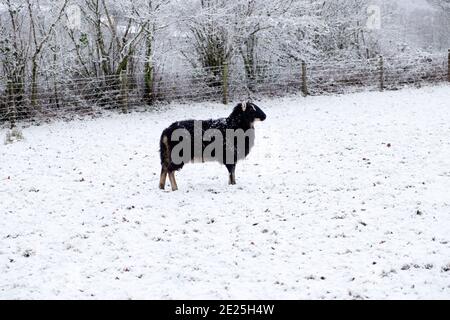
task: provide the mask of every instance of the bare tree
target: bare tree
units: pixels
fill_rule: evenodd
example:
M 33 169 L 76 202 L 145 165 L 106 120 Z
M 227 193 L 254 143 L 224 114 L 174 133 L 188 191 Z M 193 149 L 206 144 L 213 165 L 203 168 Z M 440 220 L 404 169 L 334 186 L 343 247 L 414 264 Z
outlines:
M 27 61 L 29 50 L 29 46 L 24 33 L 24 21 L 22 13 L 24 9 L 20 4 L 14 3 L 10 0 L 3 0 L 2 2 L 7 9 L 7 13 L 3 18 L 0 14 L 0 61 L 2 69 L 7 81 L 6 92 L 5 112 L 13 122 L 16 117 L 22 110 L 25 91 Z
M 450 0 L 428 0 L 429 3 L 434 6 L 438 8 L 444 12 L 450 15 Z
M 241 0 L 237 5 L 234 11 L 237 11 L 236 24 L 236 46 L 242 59 L 247 80 L 247 85 L 250 90 L 253 90 L 253 86 L 258 76 L 261 62 L 260 53 L 265 51 L 266 48 L 260 46 L 261 38 L 263 42 L 266 37 L 271 35 L 274 29 L 279 21 L 279 17 L 282 17 L 292 8 L 293 0 L 280 2 L 268 2 L 261 0 Z
M 56 26 L 63 16 L 66 8 L 70 0 L 64 0 L 62 6 L 57 11 L 56 17 L 52 23 L 46 28 L 41 24 L 36 21 L 36 11 L 40 10 L 38 2 L 32 4 L 30 0 L 26 0 L 30 22 L 31 36 L 33 44 L 31 55 L 31 103 L 33 107 L 37 107 L 37 96 L 38 92 L 37 83 L 39 64 L 39 58 L 45 46 L 48 42 Z
M 234 30 L 235 25 L 232 12 L 230 10 L 230 2 L 225 0 L 201 0 L 198 7 L 188 8 L 194 11 L 192 15 L 187 14 L 190 18 L 186 20 L 187 26 L 189 33 L 187 39 L 190 45 L 189 54 L 186 50 L 181 52 L 194 67 L 203 67 L 209 78 L 207 81 L 209 85 L 214 87 L 222 85 L 222 73 L 221 68 L 225 63 L 229 62 L 234 52 Z
M 155 38 L 158 32 L 165 29 L 174 22 L 167 18 L 165 11 L 171 0 L 138 0 L 133 2 L 132 7 L 133 18 L 136 25 L 140 25 L 143 29 L 145 46 L 144 51 L 144 72 L 145 92 L 146 100 L 149 105 L 153 104 L 155 100 L 154 86 L 155 70 L 154 52 L 155 42 Z

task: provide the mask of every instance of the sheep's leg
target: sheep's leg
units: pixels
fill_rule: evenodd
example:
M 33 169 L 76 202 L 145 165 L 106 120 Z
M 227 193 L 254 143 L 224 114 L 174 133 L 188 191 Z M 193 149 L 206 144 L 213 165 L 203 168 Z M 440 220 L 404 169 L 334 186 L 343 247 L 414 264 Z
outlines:
M 173 171 L 169 171 L 168 173 L 170 182 L 172 189 L 172 191 L 177 191 L 178 189 L 177 184 L 175 178 L 175 172 Z
M 168 170 L 163 167 L 162 166 L 161 172 L 159 186 L 160 189 L 163 190 L 165 189 L 166 180 L 168 172 Z
M 229 184 L 232 185 L 236 185 L 235 173 L 234 172 L 230 174 L 229 180 Z
M 234 185 L 236 184 L 235 173 L 235 165 L 226 165 L 227 168 L 229 172 L 229 185 Z
M 170 147 L 168 141 L 168 136 L 164 134 L 163 134 L 161 138 L 160 145 L 161 168 L 161 172 L 159 186 L 160 189 L 164 190 L 165 188 L 166 181 L 168 172 L 169 172 L 170 157 Z

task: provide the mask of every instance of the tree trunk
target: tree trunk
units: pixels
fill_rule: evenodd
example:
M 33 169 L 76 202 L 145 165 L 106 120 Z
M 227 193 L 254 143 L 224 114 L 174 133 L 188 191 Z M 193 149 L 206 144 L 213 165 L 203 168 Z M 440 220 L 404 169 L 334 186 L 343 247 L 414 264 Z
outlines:
M 32 59 L 32 65 L 31 94 L 31 104 L 33 108 L 33 110 L 36 110 L 38 105 L 37 96 L 38 91 L 37 84 L 38 67 L 37 60 L 37 56 L 34 56 Z
M 152 43 L 153 39 L 150 35 L 147 39 L 146 57 L 145 70 L 144 69 L 145 77 L 145 84 L 146 94 L 145 94 L 148 105 L 153 105 L 154 101 L 155 101 L 154 90 L 154 70 L 152 58 Z

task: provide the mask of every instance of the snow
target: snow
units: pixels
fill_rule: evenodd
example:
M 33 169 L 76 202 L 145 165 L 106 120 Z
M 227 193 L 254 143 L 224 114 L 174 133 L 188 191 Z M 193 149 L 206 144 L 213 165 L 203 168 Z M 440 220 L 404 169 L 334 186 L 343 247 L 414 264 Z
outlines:
M 0 299 L 116 298 L 121 299 L 175 298 L 304 299 L 450 298 L 450 95 L 449 85 L 380 93 L 374 92 L 338 96 L 294 97 L 258 102 L 269 118 L 256 126 L 257 142 L 248 159 L 237 166 L 237 186 L 229 186 L 226 168 L 211 163 L 187 165 L 177 176 L 179 192 L 158 190 L 159 170 L 158 140 L 162 129 L 176 120 L 218 118 L 229 115 L 232 107 L 216 104 L 172 105 L 167 111 L 116 115 L 94 120 L 59 122 L 23 129 L 24 141 L 0 146 Z

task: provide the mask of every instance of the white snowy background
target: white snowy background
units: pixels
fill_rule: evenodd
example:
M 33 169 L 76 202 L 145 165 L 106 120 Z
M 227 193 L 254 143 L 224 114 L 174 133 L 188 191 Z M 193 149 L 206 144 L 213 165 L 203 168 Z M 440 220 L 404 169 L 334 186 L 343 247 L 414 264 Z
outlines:
M 215 118 L 228 115 L 233 107 L 216 104 L 174 105 L 166 111 L 115 115 L 101 119 L 54 123 L 23 129 L 25 141 L 0 146 L 0 299 L 111 298 L 125 299 L 170 298 L 309 299 L 450 298 L 450 86 L 444 86 L 379 93 L 361 93 L 341 96 L 295 97 L 257 102 L 269 118 L 257 125 L 257 144 L 248 159 L 237 166 L 237 186 L 227 186 L 227 170 L 216 163 L 188 165 L 177 175 L 179 192 L 158 190 L 159 166 L 158 144 L 161 131 L 175 120 Z

